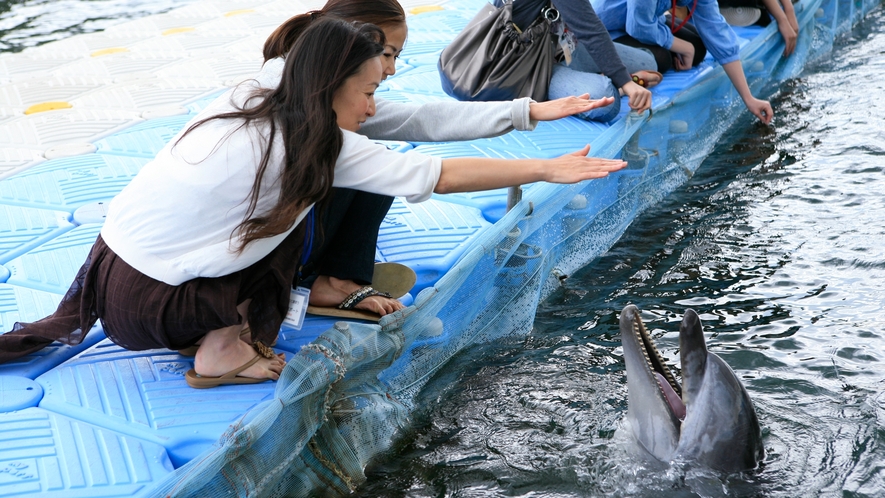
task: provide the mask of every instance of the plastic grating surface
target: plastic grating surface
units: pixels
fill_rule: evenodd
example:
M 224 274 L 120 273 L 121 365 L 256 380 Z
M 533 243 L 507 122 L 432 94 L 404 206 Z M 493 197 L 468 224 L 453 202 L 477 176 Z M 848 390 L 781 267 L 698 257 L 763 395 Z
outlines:
M 33 322 L 53 313 L 63 296 L 62 295 L 6 284 L 0 284 L 0 333 L 11 330 L 15 322 Z M 16 375 L 33 379 L 97 343 L 105 337 L 101 327 L 96 324 L 80 345 L 70 346 L 55 342 L 34 353 L 0 365 L 0 375 Z
M 96 77 L 111 78 L 115 80 L 119 78 L 129 79 L 151 77 L 160 69 L 182 59 L 168 55 L 138 54 L 127 51 L 77 59 L 54 70 L 53 74 L 59 76 L 91 75 Z
M 11 273 L 8 283 L 62 295 L 66 293 L 88 255 L 101 229 L 101 223 L 79 226 L 45 243 L 10 261 L 4 265 Z
M 30 408 L 20 411 L 0 414 L 0 497 L 25 497 L 29 496 L 79 498 L 145 496 L 151 485 L 173 470 L 170 461 L 163 448 L 156 444 L 103 429 L 39 408 Z
M 247 79 L 258 73 L 262 65 L 262 59 L 249 57 L 245 54 L 233 54 L 233 55 L 203 58 L 198 60 L 186 60 L 168 66 L 155 73 L 159 76 L 170 78 L 179 78 L 184 77 L 210 79 L 216 81 L 213 91 L 220 84 L 235 84 Z
M 408 204 L 397 198 L 380 226 L 376 257 L 381 261 L 393 261 L 409 265 L 417 274 L 417 282 L 411 291 L 414 296 L 424 288 L 433 285 L 461 256 L 475 236 L 490 225 L 483 217 L 478 209 L 434 200 L 430 200 L 419 204 Z
M 173 79 L 169 78 L 154 78 L 107 86 L 82 97 L 74 99 L 70 102 L 75 106 L 98 109 L 104 108 L 123 109 L 138 109 L 142 110 L 162 106 L 177 104 L 198 98 L 215 92 L 219 83 L 211 79 L 197 78 L 186 79 L 182 78 Z
M 449 37 L 449 41 L 464 29 L 478 9 L 474 8 L 473 10 L 458 11 L 454 10 L 447 10 L 421 13 L 417 15 L 407 16 L 407 22 L 409 29 L 409 44 L 413 41 L 415 36 L 420 36 L 426 33 L 446 33 Z
M 411 70 L 399 77 L 387 80 L 380 85 L 378 97 L 384 98 L 387 91 L 396 91 L 417 94 L 428 94 L 444 96 L 449 98 L 442 88 L 438 71 L 435 66 L 421 66 Z
M 135 110 L 93 109 L 70 108 L 44 112 L 20 117 L 0 124 L 0 150 L 10 147 L 42 149 L 75 142 L 90 142 L 139 121 L 139 112 Z
M 31 50 L 21 53 L 0 55 L 0 84 L 32 78 L 36 76 L 44 76 L 65 63 L 80 58 L 76 55 L 42 52 Z
M 147 120 L 94 143 L 99 151 L 105 153 L 153 159 L 156 155 L 187 123 L 194 116 L 189 114 Z
M 191 113 L 196 114 L 200 112 L 210 105 L 212 102 L 225 93 L 229 89 L 225 88 L 209 95 L 203 97 L 186 105 L 186 107 Z
M 499 189 L 484 191 L 449 194 L 434 194 L 433 198 L 437 200 L 476 208 L 480 210 L 484 218 L 491 223 L 495 223 L 507 213 L 507 201 L 508 189 Z M 522 185 L 523 195 L 531 190 L 535 184 Z
M 36 77 L 31 79 L 19 81 L 14 84 L 0 85 L 0 105 L 18 107 L 23 109 L 35 104 L 50 101 L 69 101 L 77 97 L 98 89 L 110 82 L 105 79 L 84 76 L 56 77 Z
M 7 179 L 0 181 L 0 204 L 16 205 L 50 209 L 57 209 L 72 212 L 82 205 L 98 201 L 109 201 L 126 186 L 148 160 L 144 158 L 134 158 L 101 154 L 87 154 L 87 155 L 63 158 L 46 161 Z
M 210 389 L 194 389 L 187 386 L 184 375 L 193 365 L 193 360 L 168 350 L 128 351 L 115 345 L 109 340 L 105 340 L 35 380 L 43 386 L 45 393 L 40 407 L 81 420 L 89 420 L 105 428 L 163 445 L 174 465 L 178 467 L 204 452 L 247 412 L 263 401 L 273 399 L 276 383 L 269 382 L 247 385 L 222 386 Z
M 0 264 L 5 263 L 40 244 L 73 228 L 70 213 L 24 207 L 0 205 Z
M 599 122 L 589 121 L 574 117 L 570 117 L 553 121 L 539 122 L 533 131 L 514 131 L 498 137 L 471 141 L 466 143 L 487 147 L 527 153 L 535 157 L 557 157 L 561 155 L 577 151 L 589 144 L 607 129 L 608 125 Z

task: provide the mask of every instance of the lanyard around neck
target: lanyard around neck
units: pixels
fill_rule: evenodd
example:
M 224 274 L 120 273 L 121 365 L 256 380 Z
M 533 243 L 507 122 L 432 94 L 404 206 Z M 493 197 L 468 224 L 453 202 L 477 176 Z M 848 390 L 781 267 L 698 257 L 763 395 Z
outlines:
M 676 0 L 672 0 L 671 17 L 671 32 L 674 34 L 680 30 L 689 20 L 692 16 L 694 12 L 698 2 L 698 0 L 694 0 L 692 6 L 685 19 L 676 27 L 675 24 L 676 17 L 675 13 L 677 5 L 676 4 Z

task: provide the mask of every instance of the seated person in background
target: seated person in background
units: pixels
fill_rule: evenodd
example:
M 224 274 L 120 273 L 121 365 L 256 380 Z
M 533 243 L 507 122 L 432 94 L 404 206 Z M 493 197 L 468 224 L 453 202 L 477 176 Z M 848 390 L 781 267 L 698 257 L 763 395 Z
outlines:
M 774 114 L 769 102 L 755 98 L 750 91 L 740 60 L 740 46 L 736 35 L 721 15 L 716 0 L 601 0 L 597 5 L 598 16 L 616 41 L 651 50 L 655 55 L 659 71 L 664 72 L 670 69 L 687 70 L 700 63 L 708 50 L 721 65 L 748 109 L 753 114 L 765 124 L 769 124 Z M 675 7 L 687 7 L 685 18 L 667 15 Z
M 550 100 L 570 95 L 589 93 L 591 98 L 617 97 L 624 95 L 628 96 L 630 108 L 640 113 L 652 107 L 651 93 L 645 88 L 661 82 L 661 73 L 654 71 L 655 61 L 648 52 L 613 43 L 605 28 L 588 0 L 558 0 L 554 5 L 566 27 L 576 38 L 577 44 L 570 64 L 564 61 L 554 66 L 548 93 Z M 549 4 L 549 0 L 519 0 L 513 2 L 513 21 L 520 29 L 527 28 Z M 584 119 L 609 122 L 620 113 L 620 100 L 616 98 L 612 106 L 578 114 Z M 495 6 L 502 6 L 502 0 L 495 0 Z
M 338 308 L 346 303 L 345 309 L 372 313 L 376 318 L 404 308 L 396 296 L 388 297 L 365 288 L 372 285 L 379 228 L 393 201 L 391 196 L 334 187 L 331 200 L 323 211 L 313 246 L 302 272 L 302 285 L 310 287 L 311 313 L 340 316 Z M 394 102 L 377 97 L 375 115 L 369 116 L 357 132 L 372 139 L 427 142 L 459 141 L 496 136 L 514 130 L 532 130 L 538 121 L 554 120 L 573 114 L 611 105 L 614 99 L 589 100 L 589 94 L 540 103 L 524 98 L 509 102 L 474 102 L 444 101 L 420 105 Z M 276 88 L 279 83 L 285 55 L 306 28 L 319 19 L 332 16 L 349 21 L 373 23 L 384 31 L 386 40 L 382 56 L 383 80 L 396 73 L 396 60 L 404 47 L 408 32 L 404 10 L 397 0 L 329 0 L 322 9 L 294 16 L 278 27 L 268 38 L 264 47 L 265 64 L 257 79 L 265 88 Z M 354 294 L 360 300 L 347 299 Z
M 730 25 L 743 27 L 752 25 L 767 26 L 770 22 L 769 13 L 777 23 L 778 29 L 785 42 L 784 57 L 790 56 L 794 51 L 798 37 L 799 27 L 792 0 L 731 0 L 718 0 L 720 12 Z
M 192 369 L 185 374 L 188 385 L 199 388 L 277 380 L 285 365 L 285 359 L 266 346 L 275 340 L 288 309 L 290 293 L 306 238 L 302 222 L 316 203 L 327 203 L 334 185 L 401 197 L 420 203 L 436 193 L 491 189 L 539 181 L 570 183 L 602 177 L 627 165 L 622 161 L 586 157 L 590 147 L 553 159 L 435 158 L 411 151 L 401 155 L 354 133 L 375 110 L 374 91 L 381 84 L 384 34 L 378 27 L 328 18 L 315 23 L 292 45 L 277 89 L 262 88 L 253 81 L 245 82 L 214 101 L 160 151 L 111 202 L 102 232 L 55 313 L 34 323 L 16 323 L 13 330 L 0 336 L 0 363 L 30 353 L 56 341 L 78 345 L 99 318 L 110 340 L 127 350 L 183 349 L 200 342 Z

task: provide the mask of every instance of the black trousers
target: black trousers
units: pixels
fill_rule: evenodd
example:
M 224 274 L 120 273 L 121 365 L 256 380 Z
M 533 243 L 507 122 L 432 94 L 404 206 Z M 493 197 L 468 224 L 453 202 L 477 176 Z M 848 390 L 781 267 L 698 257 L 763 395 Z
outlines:
M 388 212 L 393 201 L 392 197 L 344 188 L 334 188 L 331 199 L 322 212 L 314 231 L 314 240 L 310 255 L 301 272 L 300 285 L 309 287 L 319 274 L 346 280 L 352 280 L 362 285 L 370 284 L 374 273 L 375 255 L 380 224 Z
M 657 70 L 662 73 L 673 69 L 673 53 L 663 47 L 643 43 L 629 35 L 625 35 L 613 41 L 633 47 L 646 49 L 652 52 L 658 66 Z M 696 67 L 706 56 L 707 50 L 696 29 L 691 23 L 687 23 L 673 35 L 694 45 L 695 51 L 692 67 Z

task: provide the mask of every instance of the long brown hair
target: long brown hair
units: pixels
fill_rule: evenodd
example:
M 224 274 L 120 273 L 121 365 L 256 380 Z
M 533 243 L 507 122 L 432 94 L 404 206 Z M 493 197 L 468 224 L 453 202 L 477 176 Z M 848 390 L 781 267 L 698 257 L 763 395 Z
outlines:
M 405 24 L 406 19 L 404 10 L 397 0 L 329 0 L 322 9 L 309 12 L 292 17 L 279 26 L 266 40 L 263 51 L 265 61 L 278 57 L 285 56 L 298 38 L 311 23 L 320 17 L 331 16 L 346 20 L 373 24 L 382 28 L 394 25 Z
M 263 154 L 250 192 L 249 205 L 245 219 L 233 232 L 240 238 L 239 252 L 251 241 L 284 233 L 291 228 L 300 213 L 310 205 L 326 199 L 331 192 L 335 165 L 343 143 L 343 137 L 332 106 L 335 92 L 369 60 L 382 54 L 385 41 L 382 29 L 370 24 L 349 22 L 328 17 L 311 24 L 288 52 L 280 84 L 276 89 L 256 89 L 234 111 L 205 118 L 191 125 L 179 141 L 197 127 L 211 120 L 222 119 L 243 120 L 237 129 L 248 126 L 267 126 L 267 133 L 263 137 Z M 279 181 L 281 189 L 278 201 L 269 211 L 255 216 L 255 210 L 262 195 L 262 184 L 266 185 Z M 281 133 L 284 151 L 284 161 L 279 179 L 264 177 L 271 160 L 276 133 Z

